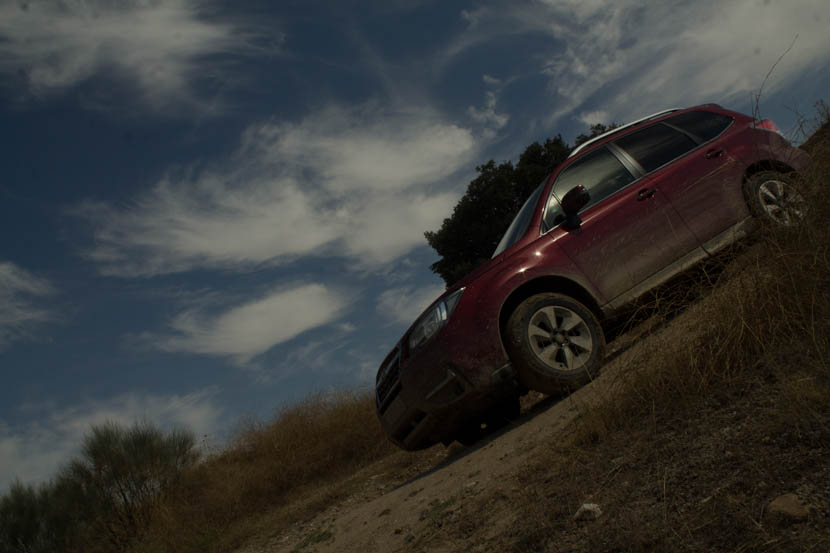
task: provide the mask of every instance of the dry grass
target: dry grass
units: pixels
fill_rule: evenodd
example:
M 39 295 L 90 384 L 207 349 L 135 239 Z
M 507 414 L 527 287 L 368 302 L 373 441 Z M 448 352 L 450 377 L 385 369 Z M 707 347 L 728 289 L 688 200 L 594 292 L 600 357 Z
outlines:
M 723 270 L 697 272 L 697 282 L 685 281 L 684 297 L 702 297 L 667 328 L 657 332 L 637 348 L 603 403 L 584 412 L 569 441 L 546 455 L 519 478 L 526 492 L 520 503 L 521 520 L 512 531 L 515 538 L 500 546 L 515 551 L 830 551 L 830 465 L 825 461 L 830 453 L 830 241 L 830 191 L 825 180 L 830 173 L 830 138 L 824 123 L 823 139 L 807 143 L 815 162 L 800 182 L 809 207 L 804 223 L 795 228 L 765 228 L 755 244 L 735 258 L 726 257 Z M 813 507 L 808 521 L 781 528 L 764 516 L 770 499 L 791 491 Z M 571 516 L 584 500 L 600 503 L 606 515 L 591 523 L 577 523 Z
M 520 513 L 510 533 L 486 545 L 485 549 L 509 551 L 772 551 L 829 550 L 830 471 L 825 460 L 830 453 L 830 233 L 830 191 L 824 181 L 830 173 L 830 140 L 807 143 L 815 162 L 802 181 L 809 206 L 804 225 L 792 229 L 770 228 L 736 258 L 720 257 L 726 266 L 697 272 L 697 280 L 685 280 L 675 296 L 656 296 L 658 316 L 675 317 L 678 304 L 694 303 L 668 327 L 656 332 L 642 343 L 602 404 L 584 412 L 568 440 L 537 460 L 518 478 L 525 495 L 511 506 Z M 227 449 L 199 466 L 158 513 L 150 533 L 132 549 L 141 553 L 231 551 L 255 535 L 265 540 L 353 492 L 372 462 L 387 456 L 384 470 L 399 477 L 422 467 L 425 458 L 393 451 L 377 424 L 372 397 L 364 394 L 345 393 L 332 396 L 316 396 L 280 412 L 272 422 L 245 427 Z M 796 529 L 773 527 L 764 520 L 764 508 L 772 496 L 792 490 L 813 502 L 818 514 Z M 594 523 L 576 523 L 571 517 L 582 501 L 598 501 L 606 514 Z M 446 539 L 468 540 L 470 525 L 441 528 Z
M 132 549 L 146 553 L 153 551 L 188 552 L 229 551 L 262 529 L 265 524 L 283 526 L 312 514 L 316 509 L 347 491 L 335 484 L 361 467 L 390 453 L 395 449 L 385 438 L 377 422 L 373 396 L 367 393 L 342 393 L 312 396 L 279 412 L 271 423 L 250 424 L 241 430 L 225 451 L 210 458 L 187 476 L 185 484 L 168 500 L 158 514 L 150 533 Z M 316 501 L 299 502 L 302 497 L 312 495 Z
M 718 259 L 727 266 L 698 270 L 696 281 L 686 275 L 685 290 L 674 290 L 686 302 L 689 297 L 706 296 L 704 300 L 690 307 L 684 323 L 670 333 L 657 333 L 620 379 L 621 393 L 583 419 L 581 439 L 590 440 L 622 428 L 646 414 L 653 418 L 658 412 L 673 411 L 696 403 L 699 397 L 718 393 L 724 389 L 743 385 L 749 376 L 757 376 L 760 371 L 808 373 L 814 378 L 830 376 L 830 233 L 830 190 L 824 185 L 825 175 L 830 174 L 830 157 L 827 150 L 803 176 L 802 190 L 808 205 L 805 221 L 794 229 L 767 225 L 759 234 L 758 242 L 747 252 L 727 252 Z M 664 297 L 659 302 L 672 313 L 678 302 Z M 817 150 L 827 146 L 815 144 Z M 794 383 L 799 379 L 784 378 Z

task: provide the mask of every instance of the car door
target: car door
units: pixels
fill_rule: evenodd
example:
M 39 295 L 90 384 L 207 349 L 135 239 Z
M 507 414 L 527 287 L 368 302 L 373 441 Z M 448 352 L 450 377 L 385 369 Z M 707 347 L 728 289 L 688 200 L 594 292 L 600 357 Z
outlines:
M 730 152 L 728 137 L 717 137 L 732 123 L 732 119 L 723 115 L 702 111 L 692 111 L 670 118 L 665 121 L 616 140 L 614 144 L 638 166 L 644 170 L 665 198 L 670 200 L 677 212 L 700 242 L 705 243 L 750 215 L 741 191 L 742 166 Z
M 574 262 L 608 302 L 621 295 L 698 246 L 697 240 L 675 210 L 666 196 L 648 179 L 641 178 L 609 148 L 602 147 L 587 154 L 561 171 L 553 185 L 544 217 L 545 227 L 551 229 L 547 234 Z M 579 228 L 567 230 L 560 225 L 564 219 L 559 202 L 566 192 L 578 184 L 584 186 L 592 199 L 581 213 L 582 223 Z

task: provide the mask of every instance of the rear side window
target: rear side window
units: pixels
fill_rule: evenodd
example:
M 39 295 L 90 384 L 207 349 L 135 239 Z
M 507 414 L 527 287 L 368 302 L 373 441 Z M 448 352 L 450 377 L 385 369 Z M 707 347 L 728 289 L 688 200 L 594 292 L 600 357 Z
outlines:
M 693 140 L 681 132 L 661 124 L 657 124 L 621 138 L 614 143 L 625 150 L 641 165 L 646 172 L 650 172 L 681 156 L 697 146 Z
M 694 136 L 703 142 L 713 139 L 721 133 L 730 125 L 733 120 L 727 116 L 704 111 L 692 111 L 669 118 L 665 122 L 678 128 Z
M 605 148 L 601 148 L 586 155 L 566 168 L 559 174 L 553 187 L 544 218 L 545 227 L 549 229 L 558 224 L 565 219 L 558 201 L 571 189 L 579 185 L 583 185 L 590 195 L 590 201 L 587 207 L 594 205 L 634 181 L 635 177 L 626 169 L 614 155 Z

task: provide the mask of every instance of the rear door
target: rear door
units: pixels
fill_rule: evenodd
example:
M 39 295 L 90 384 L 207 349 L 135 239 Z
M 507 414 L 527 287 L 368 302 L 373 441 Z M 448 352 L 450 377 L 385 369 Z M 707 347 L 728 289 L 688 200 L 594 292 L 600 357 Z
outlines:
M 706 111 L 692 111 L 674 117 L 614 141 L 614 146 L 633 163 L 647 173 L 651 186 L 660 191 L 662 196 L 670 201 L 687 226 L 701 243 L 707 242 L 747 217 L 749 213 L 741 191 L 742 165 L 730 152 L 729 133 L 723 133 L 733 121 L 730 117 Z
M 564 169 L 557 177 L 552 189 L 544 217 L 545 227 L 551 229 L 547 236 L 562 248 L 608 302 L 622 294 L 698 246 L 697 241 L 664 194 L 647 179 L 638 178 L 638 172 L 625 163 L 610 148 L 603 147 L 589 153 Z M 591 196 L 591 201 L 581 213 L 583 222 L 580 228 L 568 231 L 560 227 L 564 217 L 558 202 L 569 189 L 582 184 Z

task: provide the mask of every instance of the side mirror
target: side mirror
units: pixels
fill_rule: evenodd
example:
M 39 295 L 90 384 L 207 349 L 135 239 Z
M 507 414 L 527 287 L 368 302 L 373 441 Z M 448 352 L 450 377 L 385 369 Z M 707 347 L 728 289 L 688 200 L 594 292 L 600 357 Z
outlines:
M 563 225 L 566 229 L 570 230 L 578 228 L 582 222 L 578 214 L 580 210 L 586 206 L 590 201 L 590 195 L 582 185 L 578 185 L 567 192 L 562 198 L 560 203 L 566 217 L 566 219 Z

